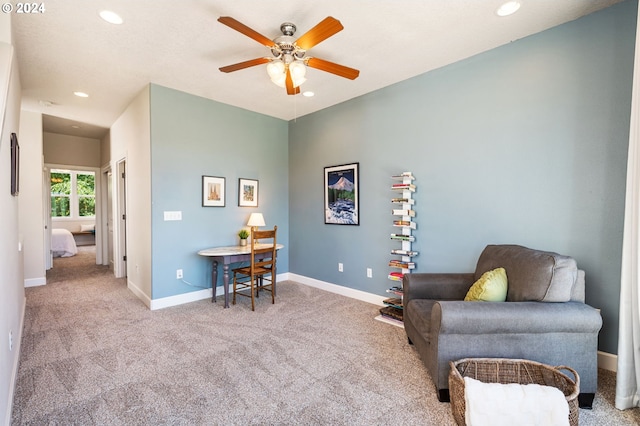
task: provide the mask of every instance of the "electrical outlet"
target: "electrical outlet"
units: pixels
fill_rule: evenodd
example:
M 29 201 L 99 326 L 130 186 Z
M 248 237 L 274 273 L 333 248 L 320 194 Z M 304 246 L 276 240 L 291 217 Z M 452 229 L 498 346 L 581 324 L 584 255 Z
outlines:
M 181 269 L 177 269 L 176 272 L 176 279 L 182 279 L 183 277 L 183 270 Z
M 9 351 L 12 351 L 13 345 L 12 331 L 9 331 Z
M 338 263 L 338 270 L 339 272 L 343 272 L 343 263 Z
M 368 278 L 372 278 L 372 268 L 368 268 L 367 267 L 366 272 Z

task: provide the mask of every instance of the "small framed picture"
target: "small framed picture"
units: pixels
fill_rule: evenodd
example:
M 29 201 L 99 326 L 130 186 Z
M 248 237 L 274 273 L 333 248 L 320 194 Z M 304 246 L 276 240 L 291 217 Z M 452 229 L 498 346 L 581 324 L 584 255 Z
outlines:
M 238 205 L 242 207 L 258 207 L 258 180 L 240 178 L 238 188 L 239 188 L 238 199 Z
M 324 210 L 325 224 L 352 225 L 359 225 L 359 205 L 358 201 L 359 183 L 359 163 L 352 163 L 343 165 L 328 167 L 324 167 Z
M 11 161 L 11 195 L 17 196 L 19 192 L 19 177 L 20 149 L 17 138 L 16 133 L 11 133 L 10 139 Z
M 202 176 L 202 207 L 225 207 L 225 177 Z

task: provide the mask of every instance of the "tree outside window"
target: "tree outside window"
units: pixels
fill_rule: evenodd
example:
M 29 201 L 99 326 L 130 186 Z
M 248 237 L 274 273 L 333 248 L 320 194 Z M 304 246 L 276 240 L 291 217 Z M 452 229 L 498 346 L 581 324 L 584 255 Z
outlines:
M 95 217 L 95 172 L 81 171 L 61 170 L 55 169 L 50 172 L 51 186 L 51 216 L 55 218 L 70 218 Z
M 77 190 L 79 211 L 79 216 L 84 217 L 95 217 L 95 177 L 94 173 L 83 173 L 79 172 L 76 174 L 77 182 L 76 186 Z

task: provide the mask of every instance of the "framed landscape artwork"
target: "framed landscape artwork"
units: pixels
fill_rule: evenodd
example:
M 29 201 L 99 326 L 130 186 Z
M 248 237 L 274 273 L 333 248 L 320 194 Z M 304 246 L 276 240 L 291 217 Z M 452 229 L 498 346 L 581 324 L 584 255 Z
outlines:
M 352 163 L 350 164 L 328 167 L 324 167 L 324 210 L 325 224 L 354 225 L 359 225 L 359 206 L 358 202 L 359 182 L 359 175 L 358 171 L 359 163 Z
M 225 207 L 225 177 L 202 176 L 202 207 Z
M 238 205 L 242 207 L 258 207 L 258 180 L 246 179 L 240 178 L 239 181 Z

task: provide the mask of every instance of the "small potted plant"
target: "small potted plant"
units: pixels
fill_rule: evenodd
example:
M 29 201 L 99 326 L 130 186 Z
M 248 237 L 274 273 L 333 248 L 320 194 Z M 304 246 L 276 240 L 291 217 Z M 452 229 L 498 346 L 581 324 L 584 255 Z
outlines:
M 247 239 L 250 235 L 247 229 L 241 229 L 238 233 L 238 235 L 240 239 L 240 245 L 242 246 L 246 246 L 247 244 Z

